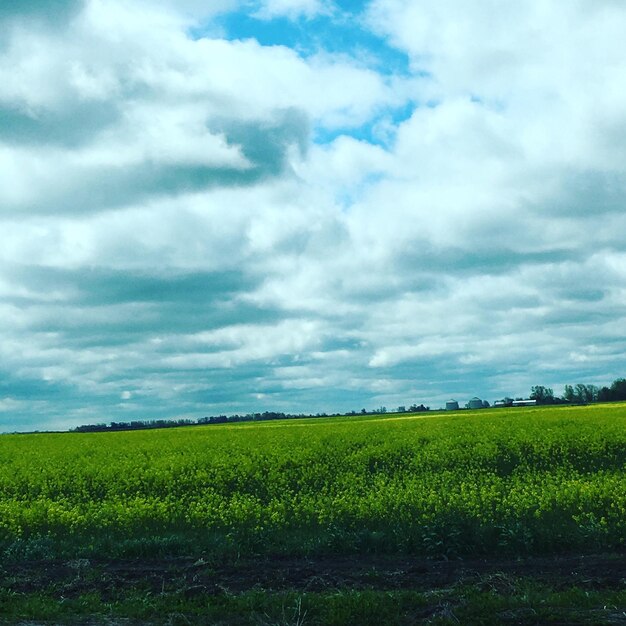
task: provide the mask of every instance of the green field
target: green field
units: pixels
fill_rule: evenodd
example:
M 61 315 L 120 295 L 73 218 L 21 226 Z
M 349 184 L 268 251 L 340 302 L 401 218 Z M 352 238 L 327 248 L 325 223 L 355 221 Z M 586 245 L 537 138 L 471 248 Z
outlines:
M 8 435 L 0 437 L 0 549 L 5 567 L 26 562 L 97 562 L 104 559 L 135 560 L 190 558 L 214 565 L 247 560 L 361 558 L 497 559 L 553 555 L 622 554 L 626 546 L 626 404 L 574 407 L 505 409 L 408 416 L 334 418 L 208 426 L 117 433 Z M 13 595 L 15 584 L 5 583 L 0 606 L 24 606 L 29 593 Z M 297 602 L 283 599 L 283 613 L 291 614 Z

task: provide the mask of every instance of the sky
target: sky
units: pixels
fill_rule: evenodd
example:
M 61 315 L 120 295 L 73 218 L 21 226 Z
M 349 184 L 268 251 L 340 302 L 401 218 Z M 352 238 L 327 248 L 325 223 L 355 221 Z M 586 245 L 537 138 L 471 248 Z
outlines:
M 560 394 L 565 383 L 607 384 L 626 373 L 626 5 L 620 0 L 523 0 L 513 3 L 478 0 L 23 0 L 0 3 L 0 431 L 71 428 L 80 424 L 266 411 L 335 412 L 424 403 L 436 409 L 450 399 L 526 397 L 532 385 L 543 384 Z

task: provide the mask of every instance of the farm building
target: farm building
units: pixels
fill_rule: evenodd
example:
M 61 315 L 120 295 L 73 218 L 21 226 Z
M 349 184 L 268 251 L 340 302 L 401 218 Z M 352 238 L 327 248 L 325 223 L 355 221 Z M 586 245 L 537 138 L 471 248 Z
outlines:
M 505 399 L 494 402 L 494 407 L 511 407 L 534 406 L 538 405 L 536 399 L 525 399 L 517 400 Z
M 469 401 L 468 405 L 467 405 L 469 409 L 482 409 L 484 406 L 483 402 L 480 398 L 476 397 L 474 397 Z
M 446 410 L 457 410 L 459 409 L 459 405 L 457 401 L 453 399 L 452 399 L 446 402 Z

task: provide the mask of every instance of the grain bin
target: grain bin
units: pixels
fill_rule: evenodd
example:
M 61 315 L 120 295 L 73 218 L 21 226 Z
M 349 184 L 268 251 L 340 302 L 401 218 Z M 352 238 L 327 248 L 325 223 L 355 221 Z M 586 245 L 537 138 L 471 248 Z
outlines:
M 481 399 L 477 397 L 473 397 L 469 402 L 468 407 L 470 409 L 482 409 L 483 407 L 483 403 Z

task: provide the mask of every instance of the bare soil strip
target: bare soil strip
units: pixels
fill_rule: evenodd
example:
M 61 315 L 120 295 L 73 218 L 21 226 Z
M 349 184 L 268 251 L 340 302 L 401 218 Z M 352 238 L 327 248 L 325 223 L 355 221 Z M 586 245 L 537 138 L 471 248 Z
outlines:
M 358 555 L 351 557 L 242 559 L 236 562 L 211 563 L 192 558 L 100 561 L 92 560 L 26 562 L 0 570 L 0 586 L 18 593 L 35 593 L 43 588 L 62 589 L 65 597 L 96 591 L 105 597 L 130 588 L 140 588 L 156 593 L 182 591 L 191 597 L 197 594 L 235 594 L 251 590 L 313 592 L 339 590 L 405 590 L 428 591 L 448 588 L 460 584 L 469 584 L 504 592 L 512 579 L 529 578 L 557 589 L 577 587 L 587 589 L 619 590 L 626 588 L 626 554 L 605 554 L 588 556 L 572 555 L 518 559 L 471 559 L 446 561 L 394 556 Z

